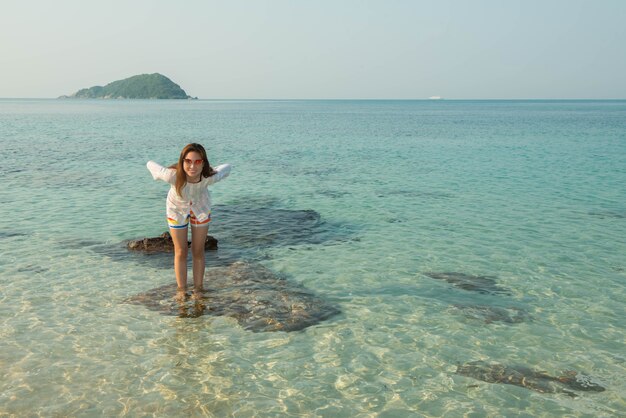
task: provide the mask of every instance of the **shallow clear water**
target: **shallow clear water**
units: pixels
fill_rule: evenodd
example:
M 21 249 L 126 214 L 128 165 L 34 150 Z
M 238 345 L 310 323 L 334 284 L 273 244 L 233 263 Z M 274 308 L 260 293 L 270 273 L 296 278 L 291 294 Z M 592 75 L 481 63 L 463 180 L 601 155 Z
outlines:
M 625 301 L 626 249 L 626 101 L 100 101 L 0 100 L 0 209 L 5 220 L 0 233 L 0 415 L 317 416 L 614 416 L 626 411 Z M 299 332 L 254 333 L 243 329 L 234 319 L 204 316 L 194 319 L 163 316 L 144 307 L 122 303 L 124 299 L 175 280 L 169 259 L 125 255 L 121 242 L 164 232 L 164 201 L 168 186 L 152 180 L 144 164 L 150 159 L 169 165 L 188 141 L 205 144 L 212 164 L 233 163 L 233 175 L 212 189 L 215 209 L 210 233 L 220 239 L 220 251 L 206 256 L 252 259 L 336 304 L 343 314 Z M 561 393 L 540 393 L 516 386 L 483 382 L 455 374 L 457 364 L 478 360 L 523 365 L 557 375 L 566 369 L 584 372 L 608 390 L 600 393 L 579 391 L 576 399 Z M 255 228 L 243 239 L 233 237 L 225 217 L 242 206 L 250 217 L 271 210 L 315 210 L 321 218 L 317 238 L 268 243 Z M 491 277 L 505 293 L 472 292 L 425 275 L 436 271 Z M 484 306 L 520 313 L 520 321 L 487 320 L 479 314 Z

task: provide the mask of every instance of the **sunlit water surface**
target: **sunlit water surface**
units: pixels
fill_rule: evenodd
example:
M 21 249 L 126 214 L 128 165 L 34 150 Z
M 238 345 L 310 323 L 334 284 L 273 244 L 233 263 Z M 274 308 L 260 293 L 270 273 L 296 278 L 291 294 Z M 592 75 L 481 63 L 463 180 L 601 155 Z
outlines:
M 626 412 L 625 288 L 626 260 L 626 101 L 122 101 L 0 100 L 0 209 L 4 219 L 0 238 L 0 415 L 32 416 L 354 416 L 614 416 Z M 205 144 L 212 164 L 231 162 L 233 175 L 212 189 L 216 205 L 210 232 L 220 240 L 220 250 L 206 257 L 253 260 L 336 305 L 342 314 L 298 332 L 249 332 L 231 318 L 162 316 L 141 306 L 122 303 L 129 296 L 175 281 L 169 258 L 126 255 L 122 241 L 163 233 L 166 184 L 153 181 L 144 165 L 149 158 L 170 165 L 189 141 Z M 587 374 L 607 389 L 603 393 L 579 392 L 575 399 L 562 393 L 541 393 L 517 386 L 483 382 L 455 374 L 457 365 L 478 359 L 530 367 L 555 376 L 568 369 Z M 244 207 L 250 225 L 276 211 L 314 210 L 319 216 L 316 239 L 261 240 L 277 222 L 257 223 L 242 240 L 226 228 L 229 215 Z M 424 274 L 448 272 L 491 277 L 504 292 L 474 292 Z M 482 317 L 484 306 L 520 313 L 513 322 Z

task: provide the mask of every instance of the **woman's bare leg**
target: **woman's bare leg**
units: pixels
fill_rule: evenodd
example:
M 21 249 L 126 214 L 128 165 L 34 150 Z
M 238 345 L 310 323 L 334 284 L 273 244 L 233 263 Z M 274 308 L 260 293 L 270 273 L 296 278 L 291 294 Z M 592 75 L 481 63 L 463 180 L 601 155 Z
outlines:
M 192 227 L 192 241 L 191 245 L 193 270 L 194 290 L 196 292 L 203 292 L 203 280 L 205 269 L 205 243 L 209 228 L 207 227 Z
M 188 244 L 187 238 L 188 234 L 188 228 L 178 229 L 170 228 L 170 232 L 174 245 L 174 267 L 177 285 L 179 292 L 185 292 L 187 285 L 187 266 Z

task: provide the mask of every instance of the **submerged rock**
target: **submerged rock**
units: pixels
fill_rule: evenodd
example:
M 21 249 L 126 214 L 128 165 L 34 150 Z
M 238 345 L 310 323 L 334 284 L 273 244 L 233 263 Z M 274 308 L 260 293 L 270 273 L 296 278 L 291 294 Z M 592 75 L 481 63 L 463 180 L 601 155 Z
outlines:
M 250 252 L 264 249 L 270 246 L 277 246 L 311 244 L 318 244 L 335 240 L 347 239 L 345 227 L 338 227 L 322 220 L 319 214 L 313 210 L 292 210 L 273 207 L 253 206 L 242 204 L 225 206 L 219 205 L 214 207 L 216 222 L 211 227 L 211 233 L 220 238 L 224 248 L 247 258 L 251 256 Z M 126 248 L 134 252 L 152 254 L 173 252 L 173 243 L 168 231 L 157 237 L 126 241 Z M 205 250 L 217 250 L 218 239 L 208 235 Z M 110 255 L 124 256 L 111 250 Z
M 165 232 L 158 237 L 149 238 L 145 238 L 138 240 L 132 240 L 127 242 L 127 249 L 134 251 L 140 251 L 148 253 L 163 252 L 174 252 L 174 245 L 171 236 L 169 232 Z M 218 240 L 208 234 L 205 243 L 205 250 L 217 250 L 217 246 Z M 192 243 L 188 240 L 188 246 Z
M 588 215 L 597 217 L 601 219 L 626 219 L 626 211 L 592 211 L 587 213 L 590 214 Z
M 439 280 L 443 280 L 461 289 L 486 294 L 501 294 L 510 295 L 510 291 L 498 285 L 494 276 L 477 276 L 464 273 L 454 272 L 426 272 L 425 275 L 431 278 Z
M 573 371 L 567 371 L 562 375 L 558 377 L 553 377 L 542 371 L 537 371 L 527 367 L 519 366 L 508 366 L 493 362 L 488 362 L 479 360 L 457 366 L 456 374 L 465 376 L 491 383 L 496 383 L 509 384 L 527 388 L 542 393 L 564 393 L 575 398 L 578 395 L 570 390 L 600 392 L 605 391 L 605 388 L 594 382 L 589 376 Z
M 240 248 L 265 248 L 269 246 L 280 246 L 310 244 L 318 244 L 344 238 L 346 228 L 331 224 L 322 220 L 320 214 L 313 210 L 284 209 L 271 206 L 257 206 L 242 204 L 238 205 L 216 205 L 214 209 L 216 221 L 211 231 L 223 241 Z
M 279 331 L 297 331 L 318 323 L 340 313 L 339 309 L 320 298 L 307 289 L 275 275 L 268 269 L 260 265 L 238 261 L 226 267 L 211 268 L 206 271 L 204 283 L 206 291 L 202 297 L 184 301 L 175 301 L 176 284 L 172 283 L 129 298 L 126 303 L 142 305 L 166 315 L 176 315 L 180 317 L 198 317 L 204 315 L 230 317 L 236 319 L 243 328 L 256 332 Z
M 8 231 L 0 231 L 0 239 L 16 237 L 27 236 L 28 234 L 20 232 Z
M 467 318 L 481 321 L 487 324 L 498 322 L 510 324 L 515 324 L 525 322 L 531 319 L 531 317 L 525 310 L 514 307 L 500 307 L 485 305 L 465 305 L 457 304 L 452 307 L 453 309 Z
M 211 236 L 207 240 L 205 250 L 217 250 L 219 240 L 219 250 L 206 255 L 206 267 L 215 267 L 229 265 L 238 260 L 263 260 L 268 258 L 268 247 L 304 245 L 329 244 L 351 240 L 357 240 L 351 225 L 322 220 L 320 214 L 312 210 L 291 210 L 278 208 L 278 200 L 246 198 L 241 202 L 228 205 L 217 205 L 213 207 L 214 219 L 210 227 Z M 167 232 L 161 236 L 114 243 L 79 239 L 64 239 L 57 242 L 65 248 L 72 249 L 86 249 L 116 261 L 128 261 L 148 265 L 152 268 L 173 268 L 173 244 Z

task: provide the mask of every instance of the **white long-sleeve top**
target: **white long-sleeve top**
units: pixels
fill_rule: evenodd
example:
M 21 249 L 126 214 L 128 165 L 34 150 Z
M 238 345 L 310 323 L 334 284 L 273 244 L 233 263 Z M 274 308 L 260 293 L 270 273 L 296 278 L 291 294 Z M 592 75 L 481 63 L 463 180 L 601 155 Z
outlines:
M 217 182 L 225 178 L 230 174 L 231 168 L 231 164 L 222 164 L 213 169 L 217 172 L 209 177 L 202 177 L 198 183 L 186 183 L 182 190 L 182 197 L 178 194 L 175 187 L 176 179 L 176 170 L 171 168 L 164 167 L 153 161 L 148 161 L 147 166 L 154 180 L 163 180 L 171 185 L 166 201 L 166 211 L 167 217 L 172 219 L 181 224 L 185 223 L 188 216 L 192 210 L 199 223 L 209 219 L 211 212 L 211 197 L 208 186 Z

